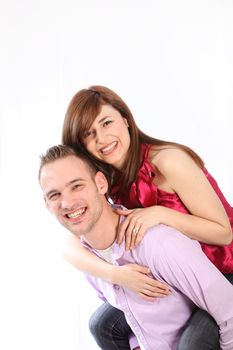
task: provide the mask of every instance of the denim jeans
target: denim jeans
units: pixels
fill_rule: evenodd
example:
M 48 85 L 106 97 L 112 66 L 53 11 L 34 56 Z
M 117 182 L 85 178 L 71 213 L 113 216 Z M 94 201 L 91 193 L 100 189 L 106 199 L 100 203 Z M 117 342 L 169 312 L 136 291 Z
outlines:
M 123 312 L 116 308 L 112 306 L 107 302 L 106 302 L 98 308 L 91 317 L 89 323 L 89 328 L 95 340 L 99 347 L 103 350 L 130 350 L 129 342 L 128 338 L 130 333 L 132 333 L 131 329 L 127 323 Z
M 192 314 L 189 320 L 181 337 L 179 343 L 177 350 L 220 350 L 219 339 L 219 329 L 214 319 L 205 311 L 198 309 Z M 233 284 L 233 274 L 228 274 L 224 276 Z M 233 305 L 229 305 L 229 307 L 233 307 Z
M 99 307 L 91 317 L 89 324 L 90 331 L 99 347 L 103 350 L 130 350 L 128 339 L 130 333 L 132 332 L 126 321 L 123 312 L 113 307 L 106 302 L 106 303 Z M 198 309 L 193 312 L 181 337 L 179 343 L 177 350 L 219 350 L 219 329 L 214 319 L 205 311 Z M 225 277 L 233 284 L 233 274 L 229 274 Z

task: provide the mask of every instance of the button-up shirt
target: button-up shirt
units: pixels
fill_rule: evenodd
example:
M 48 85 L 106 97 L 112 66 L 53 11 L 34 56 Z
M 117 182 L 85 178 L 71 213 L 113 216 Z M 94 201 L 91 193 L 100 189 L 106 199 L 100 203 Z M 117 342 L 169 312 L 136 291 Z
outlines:
M 126 319 L 136 338 L 132 338 L 130 344 L 132 349 L 139 345 L 142 350 L 175 350 L 180 336 L 193 310 L 197 307 L 207 311 L 216 321 L 220 329 L 220 336 L 221 350 L 233 350 L 233 287 L 208 259 L 203 252 L 199 243 L 189 238 L 173 228 L 161 224 L 149 229 L 146 233 L 141 243 L 134 249 L 126 251 L 124 242 L 120 245 L 114 243 L 112 247 L 112 262 L 116 265 L 121 265 L 133 263 L 148 266 L 154 278 L 169 285 L 171 289 L 171 295 L 157 298 L 153 301 L 146 301 L 132 291 L 122 287 L 91 276 L 87 276 L 88 280 L 97 291 L 100 298 L 124 312 Z M 85 246 L 99 256 L 99 252 L 84 243 Z

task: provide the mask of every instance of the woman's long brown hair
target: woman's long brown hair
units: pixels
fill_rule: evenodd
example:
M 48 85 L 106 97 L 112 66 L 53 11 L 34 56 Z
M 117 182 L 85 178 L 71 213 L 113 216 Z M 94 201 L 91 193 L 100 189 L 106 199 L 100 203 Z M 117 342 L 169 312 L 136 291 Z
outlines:
M 62 134 L 62 143 L 78 150 L 81 149 L 89 158 L 93 160 L 100 170 L 102 170 L 109 179 L 111 178 L 111 185 L 114 186 L 116 182 L 121 183 L 121 192 L 127 191 L 132 183 L 136 178 L 140 165 L 140 144 L 150 144 L 163 147 L 165 146 L 169 146 L 181 149 L 190 155 L 192 159 L 196 162 L 199 167 L 204 168 L 204 164 L 202 160 L 193 150 L 186 146 L 178 143 L 156 139 L 142 132 L 137 126 L 130 110 L 124 101 L 115 92 L 104 86 L 90 86 L 92 87 L 78 91 L 73 97 L 70 102 L 65 116 Z M 118 170 L 111 166 L 99 160 L 87 151 L 83 143 L 83 136 L 85 131 L 89 129 L 99 113 L 103 105 L 110 105 L 118 111 L 125 119 L 126 117 L 129 126 L 130 140 L 130 144 L 127 156 L 123 165 L 120 174 Z

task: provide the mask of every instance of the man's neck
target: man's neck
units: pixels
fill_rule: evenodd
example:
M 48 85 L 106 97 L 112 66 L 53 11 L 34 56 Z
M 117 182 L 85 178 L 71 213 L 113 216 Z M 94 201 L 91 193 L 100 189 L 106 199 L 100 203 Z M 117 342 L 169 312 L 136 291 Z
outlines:
M 90 232 L 84 236 L 82 236 L 83 240 L 87 242 L 92 248 L 100 250 L 106 249 L 112 245 L 116 238 L 119 222 L 119 220 L 120 216 L 114 212 L 113 208 L 110 206 L 105 207 L 104 209 L 100 219 L 99 220 L 93 228 L 91 232 Z

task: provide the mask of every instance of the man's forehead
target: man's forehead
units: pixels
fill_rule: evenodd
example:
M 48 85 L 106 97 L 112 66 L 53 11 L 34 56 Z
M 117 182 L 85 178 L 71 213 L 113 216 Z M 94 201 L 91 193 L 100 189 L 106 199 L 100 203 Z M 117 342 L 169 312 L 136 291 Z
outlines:
M 73 155 L 71 155 L 66 157 L 58 159 L 44 166 L 48 168 L 46 169 L 45 167 L 45 172 L 46 170 L 48 171 L 61 172 L 65 172 L 68 168 L 69 170 L 69 172 L 75 173 L 77 174 L 83 172 L 88 174 L 90 172 L 88 167 L 86 163 L 81 159 Z
M 44 184 L 45 185 L 55 186 L 55 184 L 64 184 L 68 182 L 75 180 L 73 179 L 86 180 L 90 179 L 90 171 L 88 167 L 85 162 L 78 158 L 74 156 L 67 156 L 69 157 L 62 158 L 55 161 L 47 164 L 42 168 L 41 175 L 41 180 L 42 188 Z

